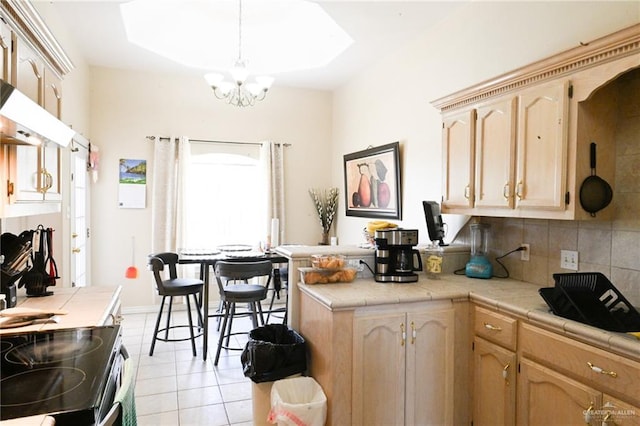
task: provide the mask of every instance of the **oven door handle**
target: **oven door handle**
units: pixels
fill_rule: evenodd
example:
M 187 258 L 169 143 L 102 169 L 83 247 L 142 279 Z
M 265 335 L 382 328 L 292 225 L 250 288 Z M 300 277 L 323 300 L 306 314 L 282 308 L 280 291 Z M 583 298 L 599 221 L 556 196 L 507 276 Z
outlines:
M 129 358 L 130 357 L 128 352 L 123 343 L 120 347 L 120 354 L 123 358 L 125 360 Z

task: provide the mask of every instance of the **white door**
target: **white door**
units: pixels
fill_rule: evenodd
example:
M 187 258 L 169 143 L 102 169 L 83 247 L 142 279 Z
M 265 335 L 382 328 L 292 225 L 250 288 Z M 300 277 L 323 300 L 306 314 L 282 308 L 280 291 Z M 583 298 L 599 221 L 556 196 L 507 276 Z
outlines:
M 71 283 L 73 287 L 83 287 L 88 285 L 88 281 L 89 271 L 88 262 L 90 258 L 89 254 L 89 183 L 87 167 L 88 157 L 88 148 L 74 141 L 74 145 L 71 151 L 71 189 L 70 193 L 71 219 L 70 227 L 71 231 L 70 255 Z

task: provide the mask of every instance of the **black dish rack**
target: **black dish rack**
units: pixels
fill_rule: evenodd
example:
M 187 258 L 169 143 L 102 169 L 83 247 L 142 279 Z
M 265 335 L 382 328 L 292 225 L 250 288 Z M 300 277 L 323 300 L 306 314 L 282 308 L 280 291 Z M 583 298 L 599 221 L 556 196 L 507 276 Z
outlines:
M 553 313 L 559 316 L 610 331 L 621 332 L 635 332 L 640 331 L 640 314 L 603 274 L 598 272 L 554 274 L 555 287 L 540 288 L 539 292 Z

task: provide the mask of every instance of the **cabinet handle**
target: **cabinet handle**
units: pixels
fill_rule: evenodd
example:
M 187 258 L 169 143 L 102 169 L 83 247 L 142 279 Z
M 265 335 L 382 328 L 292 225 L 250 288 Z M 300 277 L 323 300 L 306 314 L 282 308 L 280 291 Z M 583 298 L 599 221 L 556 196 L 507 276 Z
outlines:
M 78 234 L 74 232 L 74 233 L 71 234 L 72 239 L 73 238 L 77 238 L 78 236 Z
M 413 321 L 412 321 L 410 325 L 411 325 L 412 335 L 411 342 L 412 346 L 415 342 L 417 334 L 415 327 L 415 325 Z
M 517 198 L 521 200 L 523 197 L 523 191 L 522 193 L 523 186 L 523 182 L 521 181 L 519 181 L 516 188 L 516 194 Z
M 469 199 L 470 195 L 470 187 L 471 186 L 467 185 L 464 190 L 464 195 L 465 199 Z
M 406 335 L 405 326 L 403 322 L 400 327 L 401 331 L 401 346 L 404 346 L 406 338 Z
M 43 172 L 44 173 L 45 181 L 45 192 L 52 188 L 53 184 L 53 178 L 51 174 L 45 169 Z
M 484 326 L 485 328 L 489 330 L 496 331 L 502 331 L 502 328 L 498 326 L 495 326 L 489 323 L 486 323 L 485 321 Z
M 510 191 L 509 184 L 508 182 L 504 185 L 503 190 L 503 197 L 508 200 L 510 197 Z
M 608 371 L 604 370 L 601 368 L 596 366 L 590 362 L 587 362 L 587 364 L 591 370 L 597 373 L 608 375 L 613 378 L 617 378 L 617 373 L 613 371 Z
M 594 402 L 591 402 L 589 407 L 584 411 L 584 419 L 586 424 L 590 424 L 592 419 L 593 403 Z
M 73 248 L 72 251 L 72 253 L 80 253 L 81 251 L 81 249 L 79 248 Z
M 38 191 L 44 194 L 45 193 L 53 186 L 53 178 L 51 174 L 44 168 L 42 168 L 39 173 L 40 176 L 39 181 L 39 185 Z
M 509 385 L 508 374 L 508 370 L 510 366 L 510 363 L 507 363 L 503 368 L 502 375 L 506 385 L 508 386 Z

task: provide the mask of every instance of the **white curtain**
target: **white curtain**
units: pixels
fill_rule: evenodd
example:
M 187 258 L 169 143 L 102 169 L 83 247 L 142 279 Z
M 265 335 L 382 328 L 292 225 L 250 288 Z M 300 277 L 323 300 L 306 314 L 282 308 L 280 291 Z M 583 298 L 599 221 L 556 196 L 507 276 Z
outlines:
M 153 177 L 153 187 L 151 199 L 152 217 L 152 253 L 177 250 L 184 247 L 185 235 L 185 214 L 184 210 L 186 193 L 184 189 L 188 185 L 186 172 L 190 154 L 190 144 L 187 137 L 175 138 L 164 138 L 156 137 L 154 142 Z
M 267 228 L 272 241 L 282 245 L 286 241 L 285 218 L 284 166 L 284 144 L 268 141 L 262 142 L 260 157 L 264 173 L 265 190 L 267 207 Z M 276 228 L 277 234 L 277 238 L 271 234 L 274 229 L 274 222 L 277 222 Z

